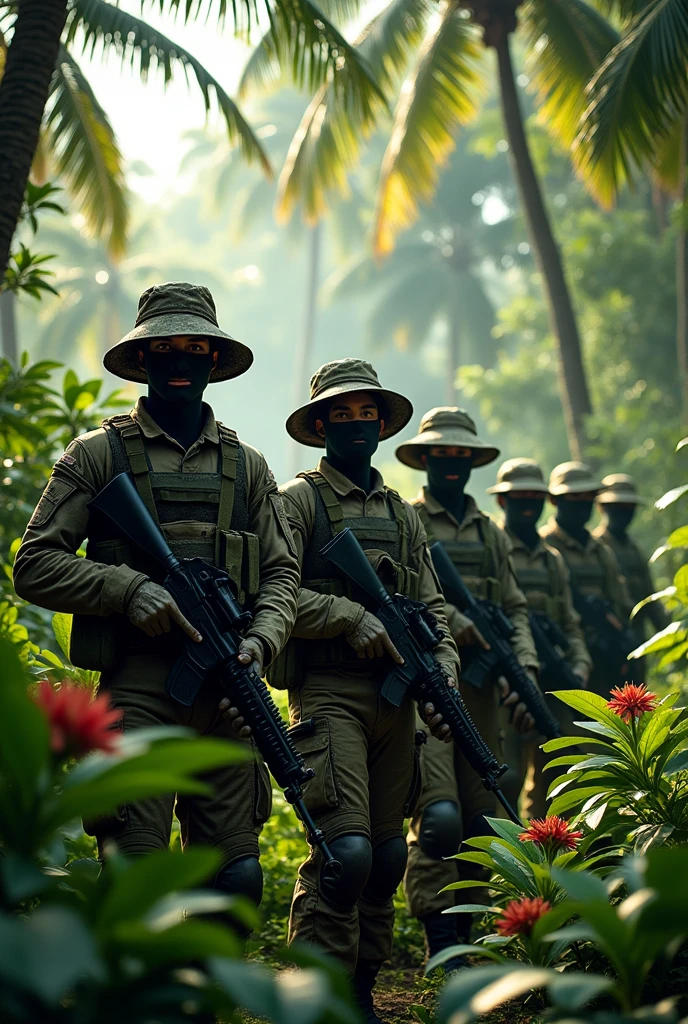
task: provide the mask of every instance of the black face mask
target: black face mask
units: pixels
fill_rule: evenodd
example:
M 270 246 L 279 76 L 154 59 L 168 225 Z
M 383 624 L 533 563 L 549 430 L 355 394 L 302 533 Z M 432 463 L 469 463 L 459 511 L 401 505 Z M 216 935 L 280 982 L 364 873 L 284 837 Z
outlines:
M 368 463 L 378 448 L 380 436 L 380 419 L 376 420 L 355 420 L 339 422 L 325 422 L 324 427 L 328 461 L 343 464 L 353 464 Z
M 602 507 L 605 515 L 607 519 L 609 528 L 612 533 L 620 536 L 624 534 L 635 516 L 636 510 L 636 505 L 610 504 L 605 503 Z
M 569 501 L 564 497 L 560 497 L 556 509 L 556 521 L 564 530 L 573 535 L 580 534 L 584 529 L 592 514 L 594 501 Z
M 537 523 L 543 511 L 545 498 L 517 498 L 510 497 L 505 494 L 505 519 L 507 528 L 518 536 L 526 534 L 537 535 Z
M 144 364 L 148 378 L 149 388 L 164 402 L 172 404 L 184 404 L 198 402 L 206 387 L 213 367 L 213 357 L 211 353 L 205 354 L 189 353 L 176 350 L 171 352 L 146 351 L 144 358 Z M 189 384 L 182 386 L 170 385 L 169 380 L 176 378 L 190 380 Z
M 428 455 L 426 465 L 429 486 L 432 493 L 452 492 L 456 494 L 462 494 L 467 484 L 471 474 L 473 460 L 471 456 L 463 457 L 440 457 Z

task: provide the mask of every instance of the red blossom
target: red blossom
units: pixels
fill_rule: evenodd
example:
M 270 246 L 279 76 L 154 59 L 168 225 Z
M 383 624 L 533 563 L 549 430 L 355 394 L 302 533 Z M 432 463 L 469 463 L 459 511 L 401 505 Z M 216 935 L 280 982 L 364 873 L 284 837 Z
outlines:
M 569 850 L 574 850 L 579 842 L 583 837 L 583 833 L 579 831 L 574 831 L 567 820 L 556 815 L 550 815 L 543 819 L 532 819 L 527 830 L 519 835 L 519 839 L 523 842 L 529 841 L 552 850 L 564 849 Z
M 657 706 L 657 698 L 655 694 L 648 690 L 644 684 L 639 685 L 627 682 L 622 689 L 616 687 L 611 690 L 612 699 L 608 701 L 606 706 L 613 712 L 621 717 L 624 722 L 629 723 L 633 717 L 638 718 L 643 713 L 655 710 Z
M 534 898 L 525 898 L 509 902 L 499 918 L 495 922 L 498 933 L 503 936 L 511 936 L 520 934 L 529 936 L 537 920 L 550 910 L 551 903 L 539 896 Z
M 87 689 L 65 682 L 56 689 L 46 680 L 41 680 L 34 696 L 35 701 L 47 718 L 51 734 L 51 748 L 56 754 L 79 757 L 96 750 L 111 752 L 116 748 L 120 735 L 111 728 L 121 720 L 122 711 L 109 709 L 109 700 L 104 694 L 93 699 Z

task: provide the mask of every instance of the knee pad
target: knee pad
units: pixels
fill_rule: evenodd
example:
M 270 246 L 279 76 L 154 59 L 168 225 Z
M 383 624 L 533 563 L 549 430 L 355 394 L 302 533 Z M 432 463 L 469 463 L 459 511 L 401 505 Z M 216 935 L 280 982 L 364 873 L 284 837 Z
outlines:
M 371 870 L 365 889 L 366 897 L 377 902 L 385 902 L 391 899 L 402 880 L 405 872 L 407 860 L 407 845 L 404 837 L 399 836 L 385 840 L 374 848 L 373 853 Z
M 245 856 L 223 866 L 217 873 L 213 882 L 213 888 L 223 893 L 244 896 L 248 899 L 257 907 L 261 902 L 263 891 L 263 873 L 258 859 L 253 856 Z
M 467 839 L 482 836 L 491 836 L 495 834 L 488 822 L 484 814 L 478 814 L 471 818 L 464 828 L 463 839 Z
M 460 809 L 457 803 L 449 800 L 441 800 L 429 804 L 422 813 L 418 837 L 418 844 L 423 852 L 433 860 L 440 860 L 458 853 L 462 838 L 462 822 Z
M 355 906 L 365 887 L 371 870 L 373 854 L 370 842 L 365 836 L 358 834 L 342 835 L 329 844 L 334 857 L 340 862 L 341 870 L 337 876 L 321 870 L 319 888 L 324 899 L 336 909 L 349 910 Z

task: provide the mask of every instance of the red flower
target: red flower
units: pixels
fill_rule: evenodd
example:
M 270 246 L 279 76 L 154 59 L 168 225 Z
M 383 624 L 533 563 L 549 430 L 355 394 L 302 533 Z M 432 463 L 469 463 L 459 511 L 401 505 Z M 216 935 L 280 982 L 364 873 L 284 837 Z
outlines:
M 620 716 L 624 722 L 629 723 L 633 717 L 638 718 L 643 713 L 655 710 L 657 706 L 657 698 L 655 694 L 647 690 L 646 686 L 628 683 L 620 690 L 617 686 L 611 690 L 612 699 L 607 702 L 607 707 L 616 714 Z
M 579 842 L 583 837 L 583 833 L 579 831 L 574 831 L 567 820 L 556 815 L 550 815 L 543 819 L 532 819 L 527 830 L 519 835 L 519 839 L 523 842 L 529 841 L 552 850 L 564 849 L 569 850 L 574 850 Z
M 34 699 L 47 718 L 51 732 L 51 748 L 56 754 L 79 757 L 95 750 L 110 752 L 116 748 L 119 736 L 111 727 L 121 719 L 122 711 L 109 709 L 108 698 L 104 695 L 92 699 L 88 690 L 72 684 L 64 683 L 58 688 L 54 688 L 47 680 L 42 680 L 37 688 Z
M 541 897 L 537 897 L 511 901 L 502 912 L 502 916 L 496 920 L 496 929 L 501 936 L 509 936 L 521 934 L 529 936 L 537 920 L 545 914 L 551 907 L 550 902 L 545 900 Z

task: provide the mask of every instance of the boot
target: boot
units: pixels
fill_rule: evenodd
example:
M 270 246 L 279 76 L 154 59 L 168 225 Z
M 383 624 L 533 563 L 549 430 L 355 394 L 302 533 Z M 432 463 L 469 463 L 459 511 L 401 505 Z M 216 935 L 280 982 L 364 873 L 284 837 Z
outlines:
M 373 990 L 381 964 L 358 960 L 353 977 L 353 986 L 356 1003 L 360 1011 L 362 1019 L 365 1024 L 385 1024 L 376 1013 L 373 1000 Z
M 457 915 L 434 912 L 419 919 L 425 929 L 427 955 L 429 959 L 445 949 L 458 944 L 467 942 L 467 938 L 457 934 Z M 442 966 L 444 971 L 448 974 L 468 966 L 468 960 L 462 956 L 456 956 L 445 962 Z M 462 918 L 469 915 L 458 915 Z

